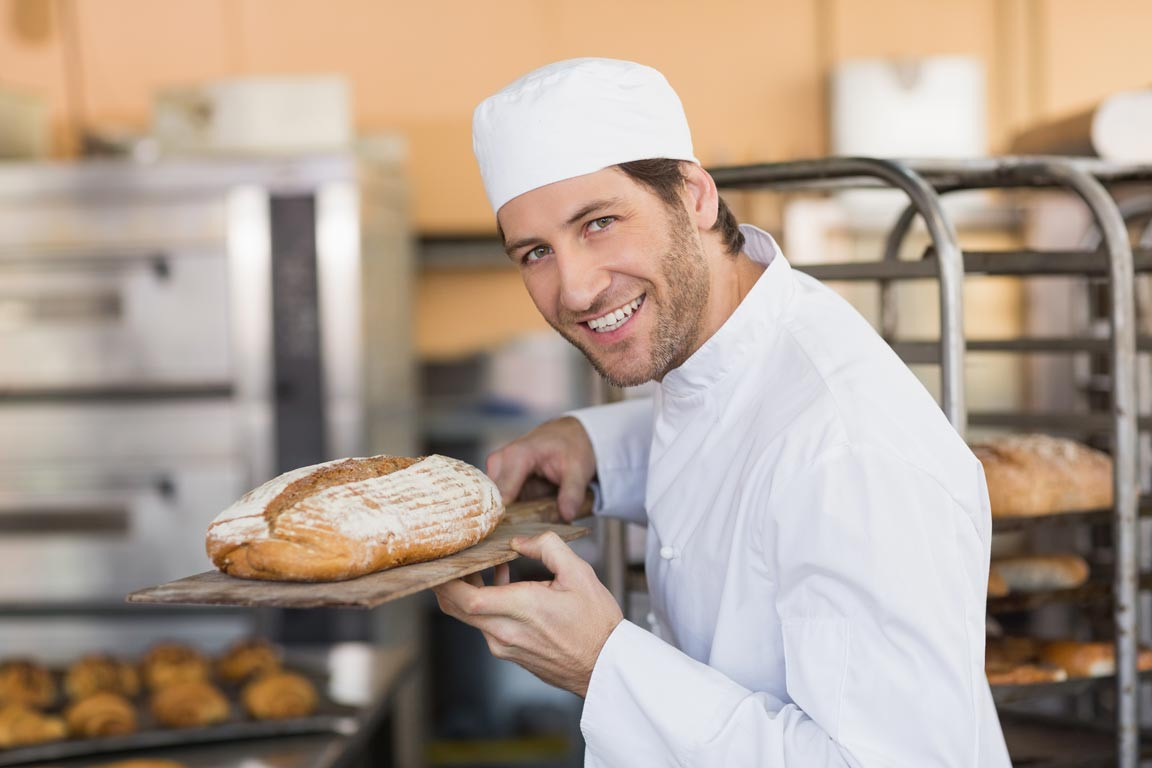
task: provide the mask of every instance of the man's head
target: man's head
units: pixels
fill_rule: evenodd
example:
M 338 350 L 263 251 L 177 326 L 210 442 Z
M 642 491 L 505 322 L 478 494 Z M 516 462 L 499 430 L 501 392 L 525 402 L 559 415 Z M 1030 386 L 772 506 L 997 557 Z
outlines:
M 531 297 L 548 322 L 582 351 L 605 378 L 618 385 L 633 385 L 659 378 L 682 363 L 723 320 L 709 299 L 726 280 L 724 265 L 744 246 L 734 218 L 719 198 L 713 181 L 694 159 L 687 122 L 678 97 L 658 71 L 637 64 L 605 59 L 579 59 L 550 65 L 525 76 L 477 107 L 474 123 L 474 147 L 508 255 L 518 263 Z

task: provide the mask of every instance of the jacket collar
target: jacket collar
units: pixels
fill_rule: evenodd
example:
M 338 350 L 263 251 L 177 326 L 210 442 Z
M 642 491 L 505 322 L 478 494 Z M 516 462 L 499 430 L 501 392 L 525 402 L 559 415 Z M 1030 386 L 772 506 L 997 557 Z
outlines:
M 704 392 L 727 376 L 730 371 L 738 367 L 751 345 L 768 343 L 766 333 L 775 333 L 776 319 L 791 296 L 793 284 L 790 266 L 772 236 L 755 226 L 739 225 L 746 241 L 743 252 L 754 261 L 767 266 L 749 292 L 721 327 L 682 364 L 665 375 L 660 385 L 664 398 L 679 399 L 688 398 Z

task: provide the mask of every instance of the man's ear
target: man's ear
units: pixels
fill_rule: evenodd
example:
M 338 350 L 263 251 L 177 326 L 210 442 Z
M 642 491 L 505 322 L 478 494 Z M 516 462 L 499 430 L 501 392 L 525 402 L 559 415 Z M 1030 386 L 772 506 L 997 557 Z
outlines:
M 681 168 L 687 197 L 686 202 L 694 222 L 701 231 L 707 231 L 715 225 L 718 218 L 719 197 L 716 185 L 709 173 L 696 163 L 682 161 Z

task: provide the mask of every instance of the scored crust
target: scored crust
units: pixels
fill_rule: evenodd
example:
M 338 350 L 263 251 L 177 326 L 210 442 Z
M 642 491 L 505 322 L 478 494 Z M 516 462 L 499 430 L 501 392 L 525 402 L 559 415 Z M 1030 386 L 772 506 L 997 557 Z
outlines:
M 971 449 L 984 466 L 992 516 L 1028 516 L 1106 508 L 1113 504 L 1113 470 L 1111 458 L 1106 454 L 1074 441 L 1041 434 L 1023 434 L 1006 436 L 971 445 Z
M 463 462 L 438 455 L 422 458 L 378 456 L 343 460 L 301 468 L 280 476 L 251 491 L 210 524 L 206 545 L 209 556 L 220 570 L 237 577 L 270 580 L 325 581 L 344 580 L 391 567 L 437 558 L 471 546 L 489 534 L 504 514 L 498 489 L 481 471 Z

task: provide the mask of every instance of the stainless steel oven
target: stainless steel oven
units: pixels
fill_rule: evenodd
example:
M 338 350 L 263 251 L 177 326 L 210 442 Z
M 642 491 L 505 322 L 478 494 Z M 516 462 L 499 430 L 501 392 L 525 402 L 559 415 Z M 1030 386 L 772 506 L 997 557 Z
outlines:
M 43 649 L 45 644 L 107 647 L 108 634 L 129 636 L 120 602 L 130 590 L 209 569 L 203 538 L 210 519 L 245 490 L 290 467 L 368 451 L 410 452 L 414 440 L 408 313 L 410 254 L 401 178 L 394 152 L 280 159 L 0 166 L 0 653 Z M 254 616 L 236 612 L 186 620 L 220 642 L 250 629 Z M 185 620 L 168 616 L 165 627 Z

